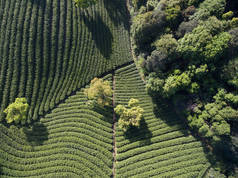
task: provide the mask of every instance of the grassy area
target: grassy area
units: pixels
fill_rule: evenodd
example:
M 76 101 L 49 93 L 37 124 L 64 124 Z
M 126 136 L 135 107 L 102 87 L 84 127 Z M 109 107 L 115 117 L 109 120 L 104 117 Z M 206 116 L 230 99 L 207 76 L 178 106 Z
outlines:
M 134 64 L 120 69 L 116 72 L 115 80 L 116 78 L 116 104 L 127 104 L 130 98 L 135 98 L 140 100 L 140 105 L 145 109 L 144 118 L 140 129 L 132 129 L 125 133 L 117 127 L 116 137 L 117 154 L 116 177 L 174 177 L 178 176 L 183 177 L 199 177 L 209 165 L 209 163 L 207 159 L 201 143 L 188 133 L 186 126 L 182 122 L 176 115 L 172 109 L 164 103 L 160 103 L 157 107 L 153 107 L 151 99 L 147 94 L 145 90 L 145 85 L 141 79 Z

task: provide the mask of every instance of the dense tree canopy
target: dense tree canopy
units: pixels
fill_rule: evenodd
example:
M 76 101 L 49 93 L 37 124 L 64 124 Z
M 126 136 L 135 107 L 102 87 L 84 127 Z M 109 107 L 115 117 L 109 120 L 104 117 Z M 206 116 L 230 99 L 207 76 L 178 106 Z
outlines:
M 185 117 L 188 124 L 198 135 L 206 139 L 211 145 L 215 146 L 218 142 L 222 142 L 229 139 L 231 134 L 232 126 L 237 124 L 238 119 L 238 104 L 237 106 L 238 88 L 238 21 L 237 14 L 234 7 L 230 5 L 232 1 L 220 0 L 162 0 L 158 1 L 154 0 L 148 0 L 142 3 L 137 3 L 132 12 L 133 20 L 131 32 L 134 42 L 134 48 L 143 72 L 147 82 L 147 91 L 155 96 L 162 97 L 174 102 L 178 112 Z

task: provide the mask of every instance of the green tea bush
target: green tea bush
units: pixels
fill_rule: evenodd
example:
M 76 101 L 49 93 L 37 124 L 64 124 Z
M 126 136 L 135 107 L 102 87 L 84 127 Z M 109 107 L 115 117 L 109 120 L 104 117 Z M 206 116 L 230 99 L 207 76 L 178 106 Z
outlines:
M 79 88 L 89 83 L 94 77 L 99 76 L 111 70 L 116 67 L 132 60 L 129 50 L 130 48 L 127 15 L 126 11 L 125 1 L 116 1 L 108 4 L 103 0 L 99 0 L 96 5 L 87 8 L 88 14 L 82 13 L 83 9 L 74 7 L 74 2 L 52 0 L 36 3 L 30 0 L 23 1 L 15 0 L 10 3 L 3 3 L 0 5 L 2 9 L 1 17 L 0 54 L 1 63 L 0 72 L 0 119 L 4 120 L 3 110 L 18 97 L 26 97 L 29 103 L 28 118 L 27 123 L 39 119 L 39 115 L 42 115 L 55 107 L 59 102 L 64 100 L 66 96 L 70 95 Z M 117 6 L 112 5 L 117 3 Z
M 188 174 L 198 176 L 199 172 L 208 167 L 206 159 L 203 150 L 201 142 L 199 142 L 192 136 L 188 136 L 186 133 L 186 128 L 171 109 L 163 102 L 158 102 L 158 111 L 157 115 L 153 114 L 156 112 L 150 97 L 146 94 L 145 85 L 140 78 L 137 70 L 133 64 L 118 70 L 115 73 L 116 84 L 115 91 L 115 99 L 118 104 L 127 104 L 131 97 L 139 100 L 141 106 L 144 110 L 144 120 L 141 124 L 140 128 L 134 133 L 127 135 L 121 128 L 117 127 L 116 132 L 117 158 L 116 169 L 116 173 L 118 177 L 128 177 L 132 176 L 137 177 L 150 177 L 151 175 L 158 177 L 165 175 L 168 177 L 177 175 L 177 172 L 182 177 Z M 185 167 L 191 168 L 184 171 Z M 170 167 L 168 171 L 166 167 Z M 170 165 L 176 165 L 171 167 Z M 200 159 L 195 159 L 199 157 Z
M 41 119 L 39 128 L 35 126 L 19 130 L 17 127 L 8 130 L 4 125 L 0 125 L 0 139 L 1 143 L 0 152 L 0 159 L 3 170 L 1 176 L 26 176 L 33 177 L 42 176 L 46 177 L 52 174 L 68 172 L 70 174 L 74 173 L 79 176 L 91 176 L 110 177 L 112 172 L 111 170 L 112 164 L 112 128 L 112 123 L 106 121 L 106 120 L 111 121 L 112 115 L 112 111 L 105 111 L 98 113 L 90 109 L 86 104 L 87 100 L 82 90 L 58 106 L 58 107 Z

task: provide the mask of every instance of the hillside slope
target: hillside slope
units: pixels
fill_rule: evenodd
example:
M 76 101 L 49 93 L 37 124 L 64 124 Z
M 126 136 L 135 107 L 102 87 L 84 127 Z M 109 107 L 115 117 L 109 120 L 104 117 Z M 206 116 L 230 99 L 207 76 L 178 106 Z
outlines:
M 16 97 L 26 97 L 30 106 L 29 117 L 27 118 L 36 120 L 38 116 L 43 114 L 51 109 L 66 97 L 89 82 L 93 78 L 113 69 L 117 66 L 126 63 L 131 60 L 129 40 L 129 26 L 125 0 L 99 0 L 96 6 L 89 8 L 87 12 L 82 11 L 74 6 L 73 0 L 10 0 L 6 1 L 0 1 L 0 104 L 0 118 L 3 119 L 2 113 L 9 103 L 14 101 Z
M 142 120 L 141 128 L 131 130 L 125 133 L 117 127 L 116 138 L 117 154 L 116 177 L 136 177 L 140 178 L 145 177 L 145 178 L 152 177 L 181 177 L 185 178 L 198 177 L 204 173 L 209 166 L 209 162 L 204 151 L 201 143 L 189 133 L 186 126 L 182 121 L 166 103 L 160 103 L 155 109 L 151 99 L 145 91 L 145 85 L 141 79 L 139 74 L 134 64 L 125 67 L 117 70 L 115 74 L 116 84 L 115 96 L 117 104 L 124 104 L 126 105 L 130 98 L 135 98 L 139 100 L 142 108 L 145 110 L 144 116 L 144 120 Z
M 134 63 L 115 71 L 115 77 L 110 74 L 103 78 L 112 81 L 113 77 L 115 80 L 115 104 L 126 104 L 130 98 L 137 98 L 145 111 L 144 118 L 140 128 L 131 130 L 125 134 L 116 125 L 116 149 L 113 151 L 113 112 L 109 109 L 99 109 L 93 110 L 86 106 L 87 99 L 83 93 L 83 89 L 78 91 L 64 102 L 59 105 L 48 114 L 35 123 L 32 128 L 27 128 L 19 129 L 14 126 L 8 128 L 0 123 L 0 163 L 1 177 L 17 177 L 21 176 L 28 177 L 98 177 L 111 177 L 113 173 L 113 152 L 116 152 L 116 158 L 115 177 L 174 177 L 178 176 L 183 177 L 199 177 L 205 172 L 210 164 L 206 157 L 206 154 L 201 143 L 188 132 L 186 127 L 169 106 L 164 103 L 159 104 L 155 110 L 151 99 L 145 91 L 145 85 L 141 79 Z
M 100 110 L 100 112 L 92 110 L 85 105 L 87 100 L 81 89 L 76 94 L 69 97 L 65 102 L 61 104 L 51 112 L 34 124 L 32 128 L 19 129 L 13 126 L 10 129 L 0 124 L 0 177 L 57 177 L 110 177 L 112 173 L 112 110 Z M 110 82 L 111 75 L 108 75 L 107 77 Z

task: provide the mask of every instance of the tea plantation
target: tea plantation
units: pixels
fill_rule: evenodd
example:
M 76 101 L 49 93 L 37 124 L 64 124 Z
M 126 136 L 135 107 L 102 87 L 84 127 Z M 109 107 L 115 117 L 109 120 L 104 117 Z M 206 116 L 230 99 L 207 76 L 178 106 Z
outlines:
M 145 111 L 141 127 L 138 129 L 130 130 L 125 133 L 117 127 L 116 143 L 117 149 L 117 158 L 116 175 L 119 177 L 172 177 L 201 177 L 206 170 L 209 164 L 200 142 L 187 132 L 187 128 L 176 115 L 173 110 L 167 105 L 163 103 L 159 103 L 156 110 L 153 106 L 151 99 L 145 91 L 145 86 L 134 64 L 117 70 L 115 75 L 116 83 L 115 93 L 116 97 L 116 102 L 120 104 L 126 104 L 130 98 L 135 98 L 139 100 L 141 105 Z
M 0 125 L 1 129 L 0 136 L 1 143 L 0 152 L 0 157 L 2 177 L 88 177 L 110 177 L 112 173 L 111 166 L 112 168 L 112 111 L 102 111 L 99 113 L 88 108 L 85 104 L 87 100 L 82 91 L 78 91 L 76 94 L 70 97 L 63 103 L 39 121 L 34 123 L 32 129 L 19 129 L 15 127 L 8 128 Z
M 0 114 L 3 119 L 2 112 L 16 97 L 26 97 L 30 106 L 29 117 L 35 120 L 41 115 L 53 108 L 58 103 L 77 89 L 83 86 L 95 77 L 113 69 L 117 66 L 131 61 L 129 48 L 128 27 L 128 20 L 125 1 L 117 0 L 112 1 L 106 0 L 100 0 L 96 5 L 87 9 L 87 13 L 74 6 L 73 0 L 42 0 L 15 0 L 3 1 L 1 0 L 0 5 L 0 75 L 0 105 L 1 109 Z
M 141 78 L 131 55 L 129 16 L 126 5 L 126 0 L 100 0 L 94 5 L 84 10 L 76 7 L 73 0 L 0 0 L 0 123 L 0 178 L 7 178 L 14 177 L 43 178 L 62 177 L 66 178 L 95 177 L 105 178 L 110 177 L 139 177 L 202 177 L 211 165 L 202 142 L 193 136 L 182 119 L 178 117 L 168 102 L 163 100 L 153 102 L 151 97 L 146 92 L 144 82 Z M 145 111 L 139 128 L 132 128 L 125 132 L 118 127 L 118 117 L 114 112 L 113 107 L 92 107 L 87 104 L 88 100 L 84 93 L 84 89 L 89 87 L 89 82 L 96 77 L 109 81 L 113 90 L 113 105 L 126 104 L 132 98 L 138 99 L 141 106 Z M 6 116 L 3 111 L 18 97 L 25 97 L 29 106 L 26 124 L 7 124 L 5 120 Z

